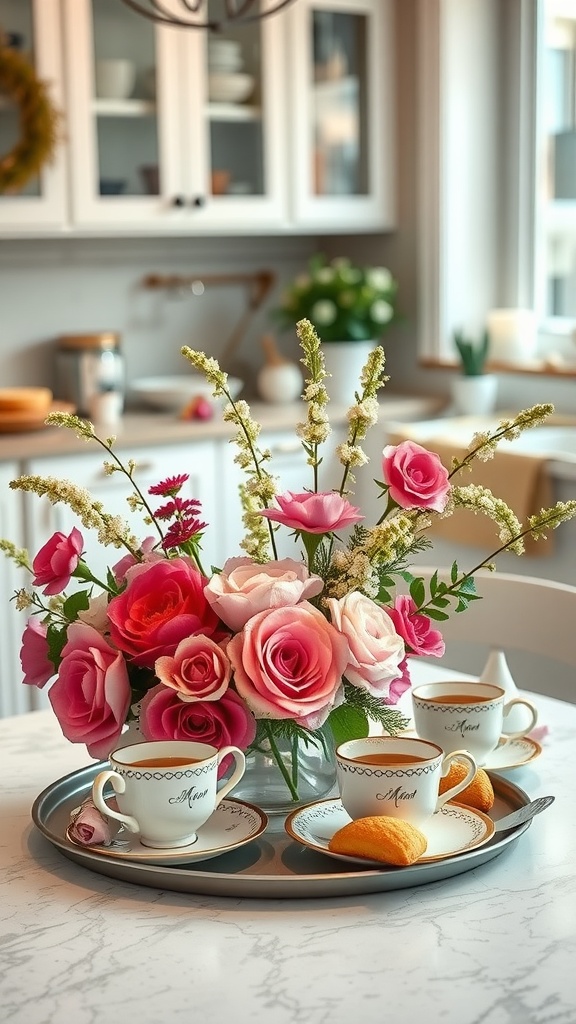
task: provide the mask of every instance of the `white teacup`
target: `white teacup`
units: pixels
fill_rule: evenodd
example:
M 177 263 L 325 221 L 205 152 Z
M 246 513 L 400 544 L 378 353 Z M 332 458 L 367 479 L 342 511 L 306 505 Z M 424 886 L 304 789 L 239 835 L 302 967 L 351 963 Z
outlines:
M 418 738 L 385 736 L 350 740 L 338 746 L 336 753 L 338 785 L 343 806 L 351 818 L 355 819 L 377 815 L 401 818 L 419 828 L 449 800 L 457 796 L 472 780 L 476 772 L 476 764 L 469 752 L 462 750 L 446 755 L 438 745 Z M 456 759 L 465 762 L 469 768 L 465 778 L 439 796 L 440 779 L 448 774 L 451 763 Z
M 447 681 L 421 685 L 412 690 L 412 701 L 414 722 L 417 735 L 438 744 L 447 753 L 462 745 L 471 752 L 479 765 L 485 764 L 491 752 L 495 750 L 502 739 L 520 738 L 530 732 L 536 724 L 538 715 L 536 708 L 532 702 L 522 697 L 515 698 L 505 703 L 505 691 L 493 683 Z M 521 705 L 529 710 L 531 720 L 524 730 L 504 733 L 506 716 L 512 708 Z
M 140 832 L 140 840 L 143 845 L 160 849 L 183 847 L 195 843 L 197 830 L 207 821 L 223 798 L 241 779 L 245 770 L 245 756 L 238 747 L 227 746 L 219 750 L 208 744 L 184 741 L 150 741 L 131 745 L 114 751 L 109 758 L 113 770 L 101 771 L 95 778 L 92 789 L 92 800 L 101 813 L 121 822 L 130 832 Z M 236 765 L 231 777 L 218 789 L 217 784 L 218 766 L 226 755 L 233 755 Z M 113 785 L 119 812 L 109 806 L 104 799 L 104 787 L 109 782 Z

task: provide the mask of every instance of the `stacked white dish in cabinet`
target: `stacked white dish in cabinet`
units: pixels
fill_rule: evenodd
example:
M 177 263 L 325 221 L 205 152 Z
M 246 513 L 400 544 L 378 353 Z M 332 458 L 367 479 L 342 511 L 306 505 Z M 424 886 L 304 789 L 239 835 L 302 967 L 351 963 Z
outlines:
M 208 64 L 209 68 L 208 83 L 208 90 L 209 100 L 213 102 L 232 103 L 242 103 L 249 99 L 254 89 L 254 77 L 244 71 L 244 63 L 242 55 L 240 42 L 232 39 L 210 38 L 208 42 Z

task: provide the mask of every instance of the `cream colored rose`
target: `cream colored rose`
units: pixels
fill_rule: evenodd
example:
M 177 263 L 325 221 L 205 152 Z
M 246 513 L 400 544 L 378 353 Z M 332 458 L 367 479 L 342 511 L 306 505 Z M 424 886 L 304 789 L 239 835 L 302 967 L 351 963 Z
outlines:
M 290 558 L 259 564 L 247 557 L 238 557 L 227 560 L 220 574 L 214 574 L 204 591 L 207 600 L 223 622 L 235 632 L 240 631 L 248 620 L 259 612 L 297 604 L 319 594 L 324 586 L 320 576 L 311 575 L 304 564 Z
M 333 626 L 348 640 L 349 658 L 344 674 L 351 684 L 367 690 L 376 697 L 388 698 L 391 684 L 402 672 L 400 665 L 405 655 L 404 641 L 397 632 L 394 623 L 383 606 L 356 591 L 338 600 L 332 598 L 327 601 Z

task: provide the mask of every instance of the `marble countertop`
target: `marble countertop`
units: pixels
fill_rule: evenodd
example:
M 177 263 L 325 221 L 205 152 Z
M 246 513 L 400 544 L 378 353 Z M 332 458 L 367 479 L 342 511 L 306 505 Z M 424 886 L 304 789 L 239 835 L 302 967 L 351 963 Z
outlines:
M 182 421 L 175 414 L 139 411 L 129 411 L 122 418 L 119 427 L 100 431 L 102 435 L 116 434 L 117 440 L 116 447 L 142 447 L 150 445 L 192 443 L 208 439 L 231 437 L 233 430 L 232 426 L 225 422 L 219 412 L 212 419 L 203 421 Z M 87 450 L 86 443 L 78 439 L 71 430 L 50 427 L 26 432 L 4 434 L 0 436 L 0 461 L 22 461 L 33 458 L 82 453 Z M 444 398 L 392 394 L 382 397 L 380 419 L 399 419 L 404 420 L 426 418 L 437 414 L 446 404 Z M 262 429 L 272 431 L 293 430 L 297 423 L 306 417 L 306 405 L 301 402 L 274 405 L 260 402 L 250 403 L 252 417 L 262 425 Z M 329 406 L 330 422 L 335 426 L 346 421 L 346 408 L 337 406 Z
M 556 802 L 514 844 L 493 860 L 466 873 L 424 886 L 371 895 L 295 901 L 197 896 L 149 888 L 108 878 L 67 860 L 32 825 L 29 812 L 35 797 L 52 782 L 90 762 L 84 748 L 64 741 L 51 710 L 0 720 L 0 747 L 2 764 L 0 864 L 1 1018 L 11 1024 L 49 1024 L 68 1020 L 78 1024 L 190 1024 L 393 1024 L 416 1021 L 428 1024 L 575 1024 L 576 994 L 574 983 L 576 900 L 576 824 L 573 765 L 576 706 L 536 695 L 541 720 L 551 728 L 540 759 L 505 774 L 532 797 L 553 793 Z

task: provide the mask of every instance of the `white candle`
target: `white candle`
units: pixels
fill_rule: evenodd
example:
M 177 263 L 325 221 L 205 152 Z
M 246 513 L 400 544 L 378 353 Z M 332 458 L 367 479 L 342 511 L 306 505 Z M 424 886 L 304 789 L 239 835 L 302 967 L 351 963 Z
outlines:
M 536 349 L 537 335 L 536 326 L 536 317 L 533 310 L 517 308 L 502 308 L 490 311 L 487 316 L 487 327 L 490 343 L 488 358 L 499 361 L 521 362 L 526 361 L 534 357 Z

